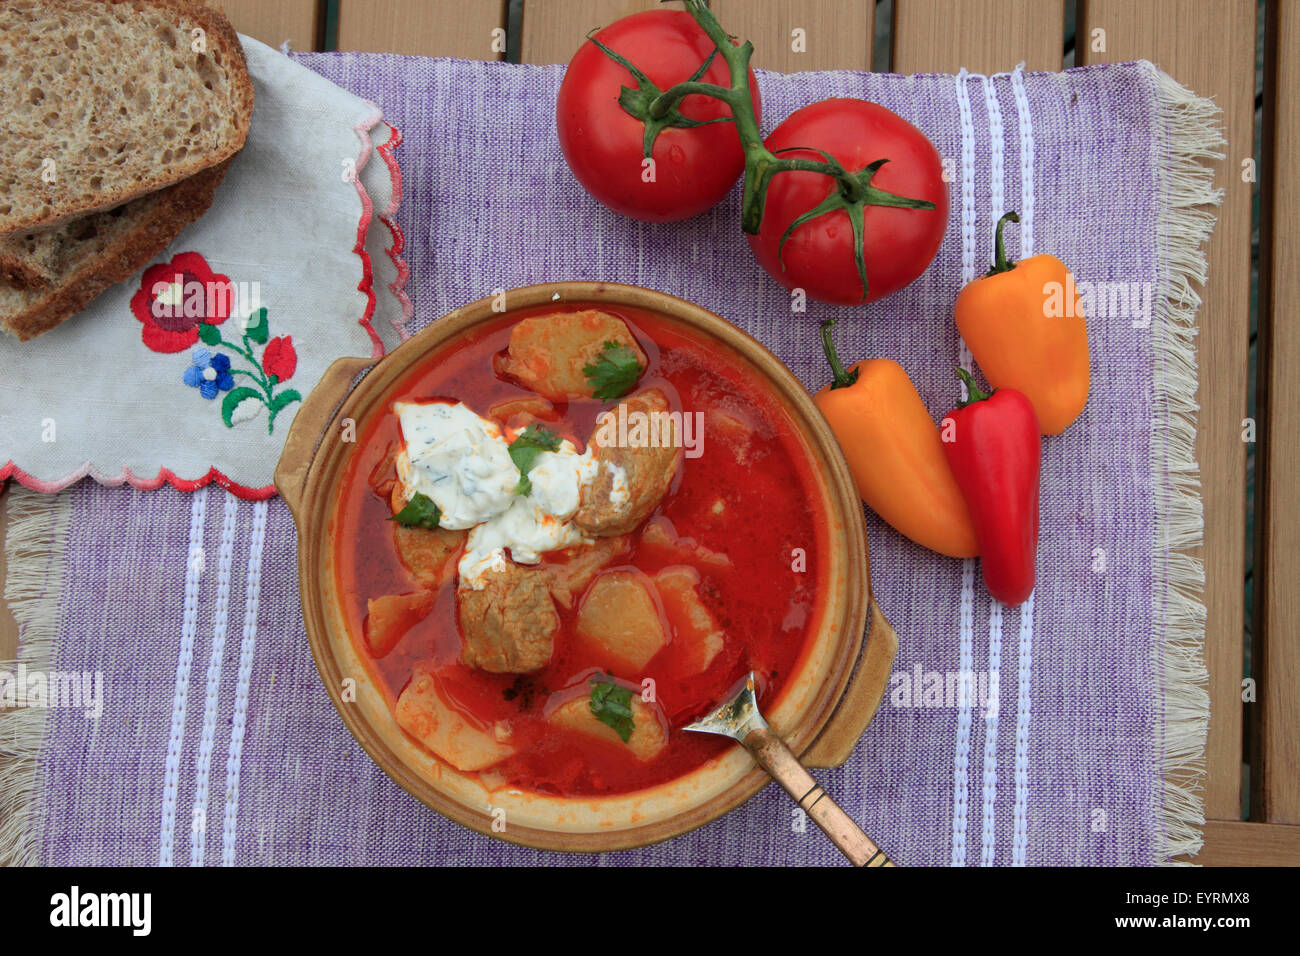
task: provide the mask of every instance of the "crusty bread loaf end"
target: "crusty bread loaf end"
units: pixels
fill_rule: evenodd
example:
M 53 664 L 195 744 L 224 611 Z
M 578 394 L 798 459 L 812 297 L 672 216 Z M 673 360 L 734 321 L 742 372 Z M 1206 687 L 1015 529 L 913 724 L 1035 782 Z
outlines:
M 66 252 L 58 280 L 44 289 L 26 290 L 0 286 L 0 327 L 24 341 L 46 332 L 77 313 L 111 285 L 129 279 L 159 253 L 189 224 L 199 218 L 209 207 L 229 165 L 229 159 L 161 191 L 132 201 L 120 209 L 89 217 L 94 233 Z
M 5 142 L 6 158 L 0 166 L 0 236 L 12 236 L 57 225 L 165 188 L 233 156 L 246 141 L 252 110 L 253 89 L 238 36 L 222 13 L 199 0 L 2 0 L 0 12 L 0 142 Z

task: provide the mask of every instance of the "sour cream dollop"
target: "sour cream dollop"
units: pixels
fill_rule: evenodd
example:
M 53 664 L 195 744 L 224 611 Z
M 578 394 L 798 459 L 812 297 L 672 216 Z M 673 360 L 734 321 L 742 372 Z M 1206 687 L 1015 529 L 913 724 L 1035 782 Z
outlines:
M 395 458 L 396 472 L 407 502 L 419 492 L 432 499 L 441 511 L 440 525 L 451 530 L 468 529 L 506 510 L 514 499 L 519 473 L 508 453 L 508 445 L 499 425 L 482 418 L 462 403 L 436 402 L 396 402 L 393 408 L 399 419 L 404 445 Z
M 579 455 L 572 443 L 564 439 L 556 452 L 539 451 L 528 474 L 532 488 L 528 496 L 517 494 L 521 474 L 509 454 L 510 439 L 497 424 L 483 418 L 460 402 L 398 402 L 393 405 L 402 427 L 403 446 L 395 458 L 397 475 L 405 501 L 421 492 L 434 501 L 442 513 L 440 525 L 452 530 L 471 529 L 458 568 L 461 588 L 482 589 L 486 573 L 504 565 L 506 549 L 516 563 L 535 564 L 547 553 L 589 541 L 569 520 L 579 507 L 582 491 L 596 476 L 599 466 L 590 448 Z

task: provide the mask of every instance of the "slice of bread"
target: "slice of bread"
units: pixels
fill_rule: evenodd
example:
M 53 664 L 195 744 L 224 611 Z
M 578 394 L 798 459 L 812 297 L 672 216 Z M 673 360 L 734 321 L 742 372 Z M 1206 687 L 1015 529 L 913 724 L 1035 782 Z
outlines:
M 0 238 L 0 281 L 21 289 L 37 289 L 46 287 L 57 279 L 59 254 L 67 230 L 76 230 L 87 219 L 100 214 L 96 212 L 89 217 L 83 217 L 50 229 Z
M 0 166 L 0 236 L 14 236 L 115 207 L 178 182 L 233 156 L 246 140 L 253 103 L 253 89 L 238 37 L 222 13 L 200 0 L 4 0 L 0 5 L 0 141 L 5 143 L 5 160 Z
M 112 210 L 91 215 L 60 230 L 55 259 L 56 279 L 43 289 L 20 289 L 0 285 L 0 327 L 24 342 L 50 329 L 77 313 L 110 285 L 124 281 L 141 269 L 188 225 L 206 212 L 229 165 L 229 159 L 190 178 Z

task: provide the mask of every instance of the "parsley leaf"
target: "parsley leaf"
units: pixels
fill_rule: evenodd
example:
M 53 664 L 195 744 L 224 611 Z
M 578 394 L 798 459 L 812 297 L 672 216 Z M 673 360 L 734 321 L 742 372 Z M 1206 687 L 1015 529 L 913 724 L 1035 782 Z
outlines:
M 616 684 L 607 675 L 603 677 L 595 677 L 590 680 L 592 687 L 589 704 L 592 713 L 598 720 L 614 729 L 625 744 L 629 741 L 635 726 L 631 707 L 632 693 L 629 689 Z
M 583 372 L 593 390 L 593 397 L 602 400 L 619 398 L 629 392 L 635 385 L 643 371 L 635 352 L 623 344 L 607 340 L 595 362 L 584 365 Z
M 396 514 L 388 520 L 394 520 L 404 526 L 431 529 L 438 529 L 441 516 L 440 510 L 436 503 L 426 495 L 417 492 L 409 502 Z
M 528 473 L 532 468 L 539 453 L 545 451 L 555 452 L 559 450 L 561 442 L 559 437 L 540 425 L 534 424 L 524 429 L 509 446 L 508 454 L 521 473 L 521 478 L 515 490 L 517 494 L 526 496 L 531 493 L 532 485 Z

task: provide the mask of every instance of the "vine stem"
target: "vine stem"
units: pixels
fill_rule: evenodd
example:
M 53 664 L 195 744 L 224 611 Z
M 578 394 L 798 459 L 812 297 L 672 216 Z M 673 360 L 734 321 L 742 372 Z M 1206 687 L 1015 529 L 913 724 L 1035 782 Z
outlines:
M 652 103 L 651 112 L 663 115 L 687 95 L 699 94 L 712 96 L 726 103 L 731 110 L 745 157 L 745 171 L 742 201 L 742 230 L 748 234 L 757 234 L 760 228 L 767 189 L 772 178 L 780 172 L 799 171 L 815 172 L 835 178 L 846 195 L 856 195 L 860 188 L 853 175 L 828 163 L 815 160 L 778 157 L 765 147 L 758 122 L 748 78 L 753 46 L 749 41 L 736 45 L 702 0 L 685 0 L 685 8 L 714 44 L 727 65 L 731 83 L 730 89 L 698 81 L 684 82 L 666 90 Z
M 889 159 L 880 158 L 860 170 L 848 171 L 834 156 L 816 147 L 794 147 L 773 152 L 764 145 L 749 79 L 753 45 L 749 41 L 734 43 L 703 0 L 684 0 L 685 9 L 715 47 L 693 76 L 661 92 L 637 66 L 590 35 L 589 39 L 606 55 L 625 68 L 637 82 L 637 88 L 623 87 L 618 100 L 626 112 L 643 123 L 643 156 L 650 158 L 657 135 L 668 126 L 687 127 L 726 120 L 718 119 L 699 121 L 681 115 L 676 106 L 688 95 L 705 95 L 723 102 L 730 111 L 744 155 L 744 180 L 742 190 L 742 230 L 756 236 L 761 230 L 768 189 L 773 178 L 783 172 L 811 172 L 830 177 L 837 185 L 818 206 L 794 220 L 779 240 L 782 249 L 792 230 L 810 219 L 838 211 L 846 212 L 852 226 L 854 256 L 862 287 L 862 302 L 869 299 L 868 279 L 864 259 L 864 211 L 867 205 L 914 209 L 935 209 L 933 202 L 896 195 L 871 184 L 871 178 Z M 730 87 L 701 80 L 715 57 L 720 55 L 728 67 Z M 777 155 L 802 150 L 819 154 L 822 160 Z

